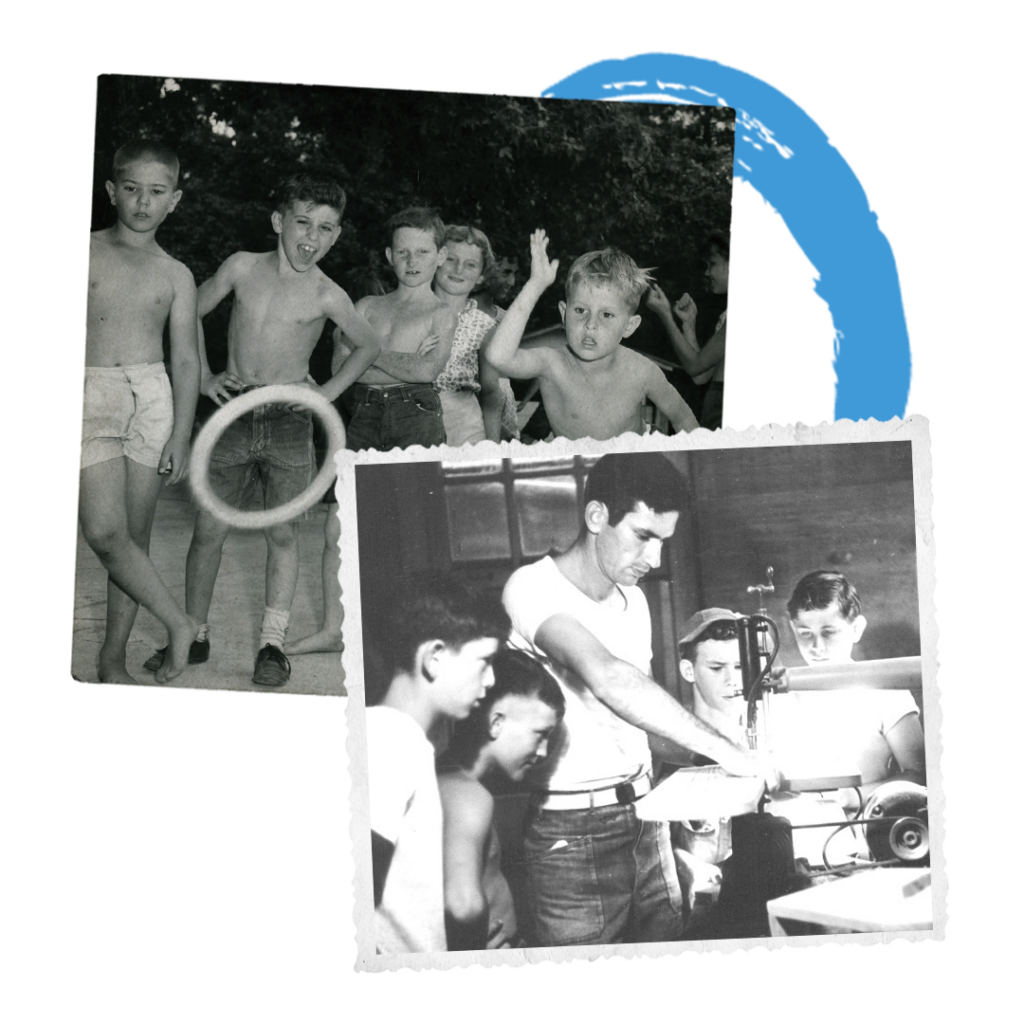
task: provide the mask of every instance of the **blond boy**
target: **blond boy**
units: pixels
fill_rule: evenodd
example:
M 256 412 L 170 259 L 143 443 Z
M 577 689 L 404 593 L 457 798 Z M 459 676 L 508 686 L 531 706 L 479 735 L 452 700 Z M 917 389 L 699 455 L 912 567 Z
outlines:
M 347 294 L 316 266 L 339 237 L 346 196 L 338 185 L 297 174 L 280 185 L 271 221 L 277 237 L 276 249 L 263 253 L 235 252 L 199 290 L 197 303 L 200 321 L 231 293 L 234 299 L 228 331 L 228 361 L 224 372 L 211 374 L 201 345 L 203 364 L 202 391 L 220 406 L 237 393 L 272 384 L 302 384 L 333 401 L 376 359 L 380 347 L 376 333 L 356 311 Z M 266 405 L 235 420 L 227 429 L 212 454 L 210 473 L 212 488 L 230 503 L 243 508 L 259 482 L 267 508 L 287 503 L 307 488 L 315 470 L 310 411 L 292 406 Z M 297 525 L 293 521 L 266 529 L 267 557 L 265 608 L 252 681 L 258 685 L 282 686 L 290 679 L 290 665 L 282 650 L 299 571 Z M 208 617 L 224 542 L 231 528 L 202 510 L 197 515 L 186 567 L 186 608 L 203 626 L 189 659 L 204 662 L 210 653 Z M 338 324 L 354 347 L 350 359 L 321 388 L 309 378 L 309 359 L 328 318 Z M 158 663 L 159 651 L 147 665 Z
M 503 376 L 538 379 L 545 409 L 555 437 L 607 439 L 627 432 L 644 433 L 643 406 L 649 401 L 668 418 L 675 432 L 695 430 L 699 422 L 656 364 L 621 345 L 622 340 L 632 335 L 642 320 L 635 310 L 651 279 L 626 254 L 610 249 L 585 254 L 573 263 L 566 284 L 566 300 L 558 303 L 567 340 L 564 347 L 521 349 L 519 344 L 531 312 L 545 289 L 555 282 L 559 262 L 547 259 L 547 234 L 541 229 L 531 235 L 531 276 L 497 328 L 484 356 Z
M 174 152 L 158 142 L 139 141 L 122 146 L 114 156 L 113 177 L 105 186 L 118 215 L 116 225 L 91 235 L 85 390 L 79 509 L 82 532 L 108 572 L 106 636 L 99 655 L 98 678 L 104 682 L 135 683 L 125 668 L 125 649 L 140 602 L 168 628 L 168 655 L 156 675 L 159 683 L 175 678 L 184 670 L 198 626 L 179 606 L 158 575 L 148 556 L 150 532 L 162 481 L 175 484 L 187 474 L 190 436 L 199 386 L 195 284 L 187 267 L 168 256 L 157 243 L 154 234 L 182 197 L 177 187 L 179 164 Z M 169 326 L 173 394 L 163 363 L 163 332 Z

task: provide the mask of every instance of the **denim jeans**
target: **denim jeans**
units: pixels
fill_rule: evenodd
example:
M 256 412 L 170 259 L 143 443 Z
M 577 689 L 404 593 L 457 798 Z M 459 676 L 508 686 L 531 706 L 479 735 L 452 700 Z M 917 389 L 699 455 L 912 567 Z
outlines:
M 357 384 L 353 390 L 353 413 L 347 435 L 347 447 L 351 450 L 373 449 L 382 451 L 419 445 L 427 447 L 444 444 L 446 440 L 439 395 L 432 384 L 409 384 L 375 388 Z
M 243 415 L 228 425 L 211 454 L 209 475 L 211 487 L 224 501 L 236 508 L 247 508 L 258 484 L 262 488 L 265 508 L 272 509 L 291 501 L 309 486 L 315 471 L 315 455 L 313 447 L 312 413 L 307 409 L 275 403 L 259 407 Z
M 666 823 L 639 821 L 631 804 L 563 812 L 532 808 L 527 818 L 524 840 L 525 871 L 533 921 L 533 938 L 542 946 L 674 941 L 680 939 L 687 917 Z

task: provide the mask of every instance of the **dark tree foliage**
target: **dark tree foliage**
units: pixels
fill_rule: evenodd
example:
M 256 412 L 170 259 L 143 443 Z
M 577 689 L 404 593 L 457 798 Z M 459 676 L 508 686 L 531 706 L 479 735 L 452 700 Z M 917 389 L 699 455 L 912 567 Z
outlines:
M 642 266 L 653 267 L 672 298 L 685 290 L 702 296 L 702 245 L 710 229 L 729 229 L 733 154 L 733 111 L 724 108 L 562 100 L 103 75 L 99 80 L 94 174 L 93 230 L 110 225 L 113 216 L 104 188 L 116 148 L 130 138 L 159 138 L 175 149 L 181 160 L 183 200 L 160 230 L 160 243 L 202 282 L 235 250 L 266 251 L 274 246 L 268 197 L 277 181 L 300 170 L 339 181 L 349 196 L 341 237 L 319 266 L 344 286 L 347 271 L 371 266 L 386 277 L 384 223 L 391 214 L 412 203 L 434 206 L 448 223 L 471 223 L 512 241 L 525 274 L 528 270 L 528 235 L 543 226 L 552 239 L 550 253 L 561 260 L 561 281 L 574 257 L 611 244 L 624 249 Z M 555 322 L 561 287 L 551 288 L 535 314 L 534 325 Z

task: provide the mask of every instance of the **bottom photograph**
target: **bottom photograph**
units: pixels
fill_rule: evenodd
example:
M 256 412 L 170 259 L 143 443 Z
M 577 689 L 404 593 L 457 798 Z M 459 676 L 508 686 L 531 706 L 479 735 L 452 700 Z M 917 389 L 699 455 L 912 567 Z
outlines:
M 496 447 L 390 456 L 343 455 L 338 494 L 358 520 L 342 556 L 359 967 L 366 969 L 528 961 L 708 948 L 941 935 L 944 914 L 928 471 L 927 425 L 914 421 L 689 437 L 574 446 Z

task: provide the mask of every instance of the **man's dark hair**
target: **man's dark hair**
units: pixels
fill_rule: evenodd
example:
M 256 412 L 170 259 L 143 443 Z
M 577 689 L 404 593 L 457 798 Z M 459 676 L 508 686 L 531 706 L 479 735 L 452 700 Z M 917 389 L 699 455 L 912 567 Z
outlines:
M 332 208 L 337 212 L 339 219 L 343 216 L 347 200 L 346 194 L 343 188 L 335 182 L 316 178 L 304 173 L 298 173 L 284 180 L 277 185 L 272 194 L 275 209 L 283 214 L 294 201 Z
M 818 570 L 807 574 L 798 582 L 787 604 L 787 609 L 791 619 L 795 619 L 800 611 L 825 609 L 836 602 L 845 620 L 851 621 L 861 614 L 861 603 L 856 590 L 843 574 L 828 570 Z
M 507 696 L 518 696 L 538 699 L 554 710 L 560 719 L 564 716 L 566 705 L 564 695 L 555 679 L 536 658 L 520 650 L 506 648 L 499 651 L 493 659 L 494 683 L 472 711 L 468 719 L 456 723 L 453 734 L 453 746 L 462 751 L 478 751 L 488 738 L 488 721 L 491 710 L 498 701 Z
M 593 467 L 587 479 L 585 489 L 585 503 L 598 500 L 608 508 L 610 525 L 615 526 L 641 502 L 656 513 L 681 512 L 688 506 L 688 497 L 684 480 L 669 460 L 662 454 L 655 452 L 636 452 L 628 454 L 611 454 L 603 456 Z
M 396 599 L 391 602 L 384 642 L 391 672 L 414 670 L 417 649 L 425 642 L 437 640 L 456 650 L 474 640 L 493 638 L 503 643 L 509 634 L 510 623 L 500 601 L 493 595 L 470 591 L 453 577 L 435 574 L 429 577 L 418 576 L 402 578 Z
M 712 622 L 693 640 L 679 643 L 678 648 L 680 658 L 695 664 L 698 646 L 707 641 L 725 641 L 737 639 L 738 635 L 738 627 L 736 622 L 722 619 Z

